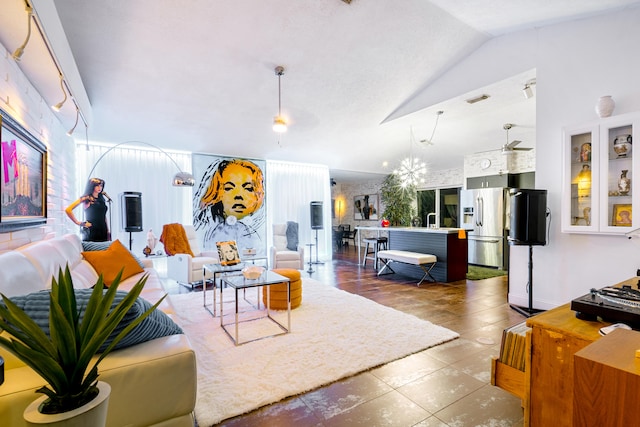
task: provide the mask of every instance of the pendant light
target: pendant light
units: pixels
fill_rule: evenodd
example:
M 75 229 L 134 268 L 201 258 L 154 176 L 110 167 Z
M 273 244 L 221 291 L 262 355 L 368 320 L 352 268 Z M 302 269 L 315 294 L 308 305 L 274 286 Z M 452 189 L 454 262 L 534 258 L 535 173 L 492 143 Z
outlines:
M 31 35 L 31 21 L 33 13 L 33 7 L 27 3 L 25 3 L 25 9 L 27 13 L 27 34 L 25 39 L 23 43 L 13 52 L 12 57 L 15 61 L 20 61 Z
M 287 129 L 287 125 L 281 113 L 281 77 L 284 73 L 284 67 L 278 65 L 275 69 L 275 73 L 278 77 L 278 115 L 274 119 L 273 126 L 273 130 L 278 133 L 284 133 Z
M 76 104 L 75 107 L 76 111 L 76 115 L 75 122 L 73 126 L 67 133 L 68 136 L 72 136 L 78 124 L 79 118 L 80 113 L 79 108 Z M 75 102 L 73 103 L 75 104 Z
M 64 83 L 64 76 L 61 72 L 59 75 L 60 83 L 60 87 L 64 97 L 60 102 L 56 104 L 51 107 L 54 111 L 59 112 L 62 107 L 67 100 L 68 99 L 67 94 L 65 90 Z

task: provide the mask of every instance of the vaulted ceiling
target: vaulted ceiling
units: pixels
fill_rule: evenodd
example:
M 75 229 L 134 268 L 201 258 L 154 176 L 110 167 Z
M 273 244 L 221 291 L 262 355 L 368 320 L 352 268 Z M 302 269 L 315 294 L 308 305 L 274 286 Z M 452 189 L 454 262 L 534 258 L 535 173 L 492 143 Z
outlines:
M 236 1 L 174 0 L 54 0 L 32 0 L 53 47 L 66 43 L 68 52 L 55 48 L 61 63 L 75 62 L 79 76 L 71 90 L 84 91 L 91 111 L 87 111 L 89 141 L 117 143 L 136 139 L 166 148 L 240 156 L 328 164 L 336 180 L 387 173 L 410 152 L 428 161 L 432 171 L 462 167 L 464 154 L 500 148 L 506 141 L 503 123 L 514 123 L 508 138 L 522 140 L 522 146 L 535 147 L 535 97 L 526 99 L 521 91 L 526 82 L 536 77 L 535 66 L 505 76 L 498 71 L 481 87 L 469 88 L 442 78 L 450 68 L 495 37 L 637 5 L 637 0 L 561 0 L 542 2 L 538 0 L 351 0 L 240 0 Z M 26 31 L 24 0 L 3 0 L 3 12 L 0 16 L 0 41 L 10 53 L 23 42 Z M 60 97 L 58 76 L 43 77 L 43 58 L 37 58 L 28 44 L 20 66 L 49 103 Z M 281 79 L 282 109 L 290 128 L 280 136 L 272 131 L 273 118 L 278 113 L 278 80 L 274 70 L 279 64 L 286 69 Z M 76 111 L 67 105 L 60 116 L 65 126 L 72 126 Z M 471 105 L 464 100 L 486 93 L 490 98 Z M 472 68 L 461 79 L 468 80 L 475 75 Z M 84 130 L 73 135 L 84 142 Z

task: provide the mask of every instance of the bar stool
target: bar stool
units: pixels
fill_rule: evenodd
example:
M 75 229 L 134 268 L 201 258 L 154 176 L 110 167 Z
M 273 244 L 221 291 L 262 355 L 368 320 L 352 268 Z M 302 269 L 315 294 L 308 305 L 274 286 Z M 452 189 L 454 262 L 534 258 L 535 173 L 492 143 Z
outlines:
M 388 249 L 388 237 L 377 237 L 375 238 L 366 238 L 362 240 L 365 244 L 363 263 L 362 265 L 366 267 L 366 260 L 371 259 L 374 263 L 374 267 L 377 271 L 378 263 L 377 254 L 379 250 L 384 249 L 384 250 Z

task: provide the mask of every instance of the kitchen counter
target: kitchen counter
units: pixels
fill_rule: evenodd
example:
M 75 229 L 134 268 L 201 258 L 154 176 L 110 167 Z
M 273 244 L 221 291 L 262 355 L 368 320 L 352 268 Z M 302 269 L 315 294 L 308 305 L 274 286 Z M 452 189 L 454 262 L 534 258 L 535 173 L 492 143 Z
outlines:
M 358 238 L 358 259 L 361 259 L 360 249 L 361 245 L 362 233 L 367 231 L 374 232 L 379 236 L 381 232 L 387 232 L 389 249 L 404 250 L 435 255 L 438 261 L 431 273 L 438 282 L 451 282 L 466 279 L 468 259 L 468 244 L 465 233 L 465 238 L 459 238 L 459 232 L 464 230 L 457 228 L 396 227 L 364 226 L 356 227 Z M 406 264 L 394 263 L 393 268 L 396 273 L 419 279 L 425 274 L 418 266 Z
M 399 230 L 420 233 L 452 234 L 456 234 L 463 229 L 459 228 L 444 228 L 446 227 L 438 228 L 416 227 L 398 227 L 364 226 L 359 227 L 355 227 L 356 230 L 371 231 L 394 231 Z

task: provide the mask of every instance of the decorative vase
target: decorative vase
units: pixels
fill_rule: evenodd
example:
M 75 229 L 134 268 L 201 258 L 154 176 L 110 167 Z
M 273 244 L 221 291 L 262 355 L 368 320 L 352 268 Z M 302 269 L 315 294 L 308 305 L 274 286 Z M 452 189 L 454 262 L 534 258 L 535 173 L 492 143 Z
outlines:
M 621 170 L 621 175 L 618 181 L 618 190 L 620 195 L 626 195 L 629 193 L 630 189 L 631 180 L 627 176 L 628 170 Z
M 81 407 L 68 412 L 57 414 L 43 414 L 38 411 L 39 406 L 48 398 L 46 395 L 39 398 L 32 402 L 25 410 L 23 415 L 26 425 L 32 427 L 41 427 L 45 426 L 58 427 L 84 427 L 88 426 L 97 427 L 104 427 L 106 423 L 108 404 L 111 388 L 109 384 L 100 380 L 97 384 L 100 393 L 92 400 Z
M 617 136 L 614 140 L 613 147 L 615 151 L 619 158 L 627 157 L 631 153 L 632 145 L 632 135 L 628 134 L 623 134 Z
M 601 96 L 598 101 L 595 108 L 596 112 L 600 118 L 610 117 L 615 107 L 615 103 L 611 96 Z

